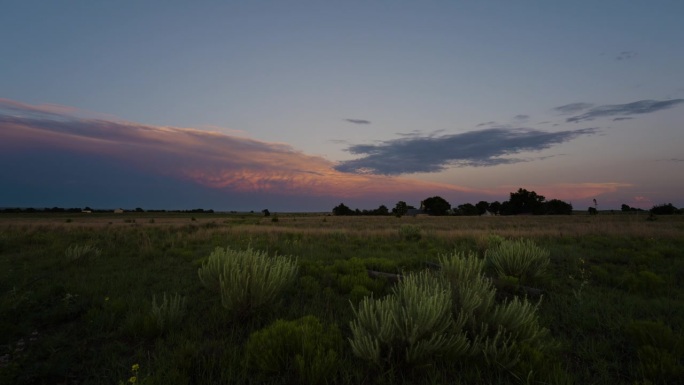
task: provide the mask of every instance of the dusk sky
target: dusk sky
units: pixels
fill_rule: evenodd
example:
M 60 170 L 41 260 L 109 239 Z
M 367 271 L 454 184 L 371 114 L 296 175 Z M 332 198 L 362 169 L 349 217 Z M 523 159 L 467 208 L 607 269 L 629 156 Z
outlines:
M 171 209 L 211 208 L 219 210 L 328 211 L 341 202 L 353 208 L 372 209 L 384 204 L 392 208 L 399 199 L 417 207 L 422 199 L 439 194 L 453 205 L 508 199 L 509 192 L 522 188 L 572 203 L 575 209 L 586 209 L 596 198 L 599 209 L 619 209 L 622 203 L 646 209 L 661 203 L 684 204 L 684 0 L 516 1 L 241 1 L 9 1 L 3 2 L 0 17 L 0 207 L 67 207 Z

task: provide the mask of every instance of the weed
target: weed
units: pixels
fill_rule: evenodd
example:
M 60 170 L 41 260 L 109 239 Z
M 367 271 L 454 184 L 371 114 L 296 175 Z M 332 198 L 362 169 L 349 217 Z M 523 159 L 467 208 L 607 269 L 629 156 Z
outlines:
M 165 294 L 164 292 L 162 301 L 157 305 L 156 296 L 153 296 L 151 308 L 151 313 L 157 324 L 160 331 L 164 332 L 178 325 L 185 314 L 187 302 L 186 298 L 176 294 L 167 298 L 166 292 Z
M 102 253 L 100 249 L 93 246 L 93 245 L 86 244 L 84 245 L 73 245 L 67 248 L 64 253 L 67 260 L 74 261 L 88 258 L 89 257 L 96 258 L 100 257 L 101 253 Z

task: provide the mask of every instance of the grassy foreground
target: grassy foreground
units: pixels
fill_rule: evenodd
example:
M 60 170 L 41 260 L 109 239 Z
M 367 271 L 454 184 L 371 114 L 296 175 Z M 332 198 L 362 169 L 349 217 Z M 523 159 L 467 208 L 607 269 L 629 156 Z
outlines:
M 276 219 L 254 214 L 120 214 L 0 214 L 0 384 L 114 384 L 135 382 L 149 384 L 205 384 L 294 383 L 293 364 L 279 371 L 257 370 L 247 359 L 269 354 L 287 326 L 286 321 L 300 320 L 334 351 L 334 369 L 312 379 L 311 383 L 360 384 L 542 384 L 670 384 L 684 379 L 684 216 L 671 216 L 648 220 L 645 215 L 613 215 L 553 217 L 335 217 L 319 215 L 279 215 Z M 482 256 L 498 238 L 527 238 L 551 252 L 551 263 L 545 276 L 524 284 L 545 291 L 538 311 L 540 324 L 549 329 L 555 346 L 545 352 L 523 351 L 520 362 L 509 368 L 467 358 L 444 357 L 413 367 L 378 366 L 354 356 L 348 340 L 356 306 L 367 296 L 381 298 L 392 291 L 393 282 L 368 277 L 367 269 L 395 274 L 422 271 L 427 264 L 455 251 L 472 251 Z M 197 271 L 217 246 L 296 257 L 299 271 L 294 283 L 279 299 L 252 316 L 236 318 L 222 306 L 220 295 L 203 287 Z M 507 277 L 497 295 L 499 301 L 512 298 L 520 282 Z

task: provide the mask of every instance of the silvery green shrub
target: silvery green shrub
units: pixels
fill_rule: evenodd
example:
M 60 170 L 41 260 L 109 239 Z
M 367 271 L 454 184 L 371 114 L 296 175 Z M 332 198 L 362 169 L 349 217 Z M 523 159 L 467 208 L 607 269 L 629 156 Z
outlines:
M 160 331 L 163 332 L 174 326 L 179 324 L 185 314 L 187 299 L 177 294 L 167 297 L 166 293 L 164 293 L 161 302 L 157 304 L 156 296 L 153 296 L 151 309 L 151 313 Z
M 216 248 L 198 270 L 199 277 L 204 286 L 220 292 L 222 305 L 228 310 L 239 317 L 247 316 L 251 312 L 272 302 L 280 295 L 283 290 L 294 282 L 298 270 L 296 259 L 285 256 L 277 256 L 269 257 L 266 252 L 254 250 L 250 248 L 241 251 L 228 248 Z
M 485 254 L 487 260 L 491 265 L 499 276 L 509 276 L 517 278 L 521 282 L 529 282 L 544 275 L 550 263 L 549 255 L 549 251 L 538 246 L 531 240 L 518 239 L 520 240 L 508 240 L 501 242 L 495 247 L 487 250 Z
M 391 294 L 383 298 L 375 299 L 368 297 L 364 298 L 357 308 L 353 308 L 355 318 L 350 324 L 352 335 L 350 342 L 353 354 L 381 366 L 388 363 L 406 364 L 411 365 L 424 363 L 436 356 L 457 352 L 465 352 L 469 346 L 464 334 L 454 332 L 451 314 L 451 290 L 439 279 L 425 271 L 420 273 L 407 275 L 394 287 Z

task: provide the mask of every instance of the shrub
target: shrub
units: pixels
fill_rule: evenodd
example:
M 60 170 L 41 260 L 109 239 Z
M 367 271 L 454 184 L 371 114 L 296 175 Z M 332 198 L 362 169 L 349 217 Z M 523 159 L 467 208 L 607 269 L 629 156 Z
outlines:
M 539 303 L 534 304 L 525 299 L 514 298 L 502 303 L 495 303 L 496 290 L 491 281 L 483 275 L 485 261 L 472 253 L 455 253 L 440 257 L 441 271 L 442 275 L 452 290 L 452 313 L 457 327 L 461 327 L 466 331 L 472 345 L 471 354 L 479 356 L 488 364 L 499 367 L 510 368 L 518 362 L 522 349 L 526 347 L 541 352 L 549 347 L 549 331 L 539 325 L 537 312 Z
M 494 303 L 495 290 L 490 279 L 488 279 L 483 275 L 484 265 L 484 260 L 479 258 L 474 253 L 456 253 L 449 255 L 440 256 L 441 271 L 442 275 L 450 285 L 453 294 L 452 299 L 453 306 L 452 311 L 455 317 L 463 322 L 469 321 L 474 326 L 478 325 L 481 318 L 487 313 Z
M 629 292 L 655 294 L 662 292 L 665 287 L 666 281 L 660 276 L 652 271 L 642 270 L 635 274 L 631 273 L 626 273 L 625 277 L 623 278 Z
M 335 325 L 324 327 L 315 316 L 307 316 L 293 321 L 278 320 L 264 329 L 252 333 L 246 345 L 246 361 L 248 366 L 259 370 L 264 374 L 292 376 L 292 382 L 311 384 L 321 384 L 329 382 L 336 376 L 338 364 L 338 356 L 343 340 L 339 330 Z
M 511 276 L 517 278 L 521 283 L 536 279 L 544 275 L 550 263 L 549 254 L 548 250 L 538 247 L 533 241 L 521 239 L 519 240 L 501 242 L 497 247 L 487 250 L 485 254 L 488 261 L 499 276 Z
M 394 287 L 391 294 L 381 299 L 366 298 L 362 300 L 357 309 L 353 308 L 355 318 L 350 324 L 352 335 L 350 342 L 353 354 L 381 366 L 388 363 L 392 363 L 413 365 L 427 362 L 431 358 L 451 352 L 464 352 L 469 348 L 465 335 L 451 333 L 453 324 L 451 316 L 451 291 L 443 282 L 426 272 L 408 275 Z
M 637 354 L 639 362 L 638 369 L 640 375 L 646 379 L 658 383 L 675 383 L 684 376 L 684 338 L 679 334 L 674 333 L 669 327 L 661 322 L 645 321 L 633 321 L 626 326 L 625 333 L 628 338 L 637 349 Z
M 98 258 L 101 254 L 101 250 L 91 245 L 72 245 L 65 250 L 65 256 L 69 261 L 73 261 L 91 257 Z
M 251 312 L 271 302 L 288 286 L 294 282 L 297 272 L 297 266 L 296 261 L 286 256 L 276 256 L 269 258 L 265 252 L 256 251 L 250 248 L 244 251 L 218 248 L 213 251 L 207 260 L 198 270 L 199 278 L 205 287 L 220 291 L 222 304 L 227 309 L 240 317 L 246 316 Z
M 415 225 L 405 224 L 399 228 L 399 234 L 402 239 L 409 241 L 419 241 L 422 237 L 422 231 L 420 227 Z
M 151 313 L 156 322 L 159 330 L 163 332 L 179 324 L 185 314 L 187 301 L 186 298 L 176 294 L 167 298 L 166 292 L 165 294 L 164 292 L 162 301 L 157 305 L 156 296 L 153 296 L 151 309 Z

